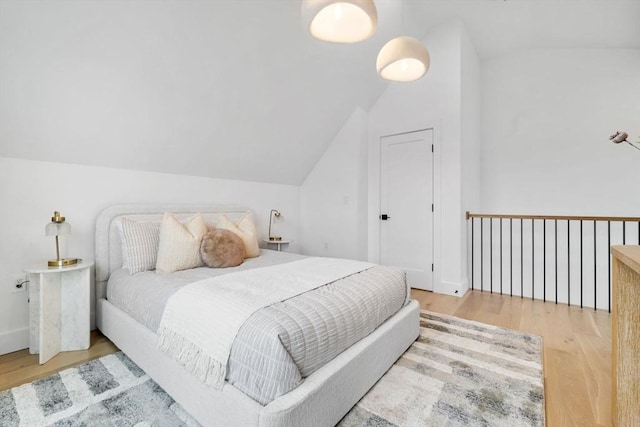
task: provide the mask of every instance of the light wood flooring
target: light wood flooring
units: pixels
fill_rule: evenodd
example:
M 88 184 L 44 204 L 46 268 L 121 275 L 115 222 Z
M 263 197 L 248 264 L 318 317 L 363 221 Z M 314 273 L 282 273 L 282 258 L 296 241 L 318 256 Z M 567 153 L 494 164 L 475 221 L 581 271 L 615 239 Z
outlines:
M 610 426 L 611 412 L 610 398 L 611 344 L 611 315 L 606 312 L 541 302 L 475 291 L 471 291 L 461 298 L 435 294 L 413 289 L 412 296 L 419 301 L 423 309 L 540 335 L 544 338 L 545 401 L 547 426 Z M 23 350 L 0 357 L 0 391 L 47 376 L 64 369 L 117 351 L 116 347 L 96 330 L 91 336 L 91 348 L 85 351 L 67 352 L 61 353 L 44 365 L 39 365 L 37 355 L 29 355 L 28 350 Z
M 31 355 L 27 349 L 0 356 L 0 391 L 21 385 L 56 373 L 62 370 L 118 351 L 117 347 L 112 343 L 97 330 L 91 332 L 90 343 L 90 349 L 79 351 L 62 352 L 55 356 L 45 364 L 40 365 L 38 361 L 39 356 L 37 354 Z

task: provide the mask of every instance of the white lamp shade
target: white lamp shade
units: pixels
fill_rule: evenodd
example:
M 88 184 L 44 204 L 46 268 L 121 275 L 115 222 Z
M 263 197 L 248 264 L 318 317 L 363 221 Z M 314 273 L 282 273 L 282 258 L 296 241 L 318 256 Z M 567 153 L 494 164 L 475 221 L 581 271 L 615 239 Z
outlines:
M 380 76 L 388 80 L 403 82 L 415 81 L 425 75 L 429 68 L 430 64 L 430 56 L 428 51 L 424 45 L 418 40 L 414 38 L 404 36 L 393 39 L 383 46 L 378 55 L 376 63 L 377 71 Z
M 308 24 L 309 31 L 314 37 L 324 41 L 339 43 L 353 43 L 362 41 L 374 34 L 377 24 L 377 11 L 373 0 L 304 0 L 302 5 L 303 11 L 303 16 Z
M 46 229 L 45 232 L 46 236 L 50 236 L 69 235 L 71 234 L 71 228 L 69 223 L 65 222 L 51 222 L 46 225 Z

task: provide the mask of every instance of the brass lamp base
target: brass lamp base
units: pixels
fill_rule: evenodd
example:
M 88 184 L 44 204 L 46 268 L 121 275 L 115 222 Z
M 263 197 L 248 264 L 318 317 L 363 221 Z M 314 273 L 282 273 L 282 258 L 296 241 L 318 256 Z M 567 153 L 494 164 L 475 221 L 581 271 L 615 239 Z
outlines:
M 270 242 L 271 241 L 275 241 L 275 242 L 283 240 L 282 239 L 282 237 L 276 236 L 271 236 L 273 237 L 269 237 Z
M 65 259 L 53 260 L 48 261 L 48 266 L 51 267 L 61 267 L 73 265 L 78 263 L 78 259 L 74 258 L 69 258 Z

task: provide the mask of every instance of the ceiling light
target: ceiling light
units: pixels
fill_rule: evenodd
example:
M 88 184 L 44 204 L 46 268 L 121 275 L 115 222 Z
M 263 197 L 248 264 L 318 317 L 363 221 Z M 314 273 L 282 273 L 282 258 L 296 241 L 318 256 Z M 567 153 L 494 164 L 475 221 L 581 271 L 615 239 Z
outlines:
M 377 11 L 373 0 L 303 0 L 303 16 L 305 16 L 305 22 L 309 22 L 309 31 L 314 37 L 325 41 L 339 43 L 353 43 L 362 41 L 370 37 L 375 32 L 377 23 Z
M 429 68 L 430 64 L 430 56 L 428 51 L 424 45 L 418 40 L 414 38 L 404 36 L 393 39 L 383 46 L 378 55 L 376 63 L 377 71 L 380 76 L 388 80 L 404 82 L 414 81 L 425 75 Z

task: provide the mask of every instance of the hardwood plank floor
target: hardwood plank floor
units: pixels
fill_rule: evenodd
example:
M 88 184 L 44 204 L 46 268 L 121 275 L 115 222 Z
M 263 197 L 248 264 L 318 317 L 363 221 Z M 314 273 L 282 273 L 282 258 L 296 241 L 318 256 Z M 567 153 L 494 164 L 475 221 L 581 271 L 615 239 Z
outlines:
M 31 355 L 27 349 L 0 356 L 0 391 L 12 388 L 56 373 L 62 370 L 118 351 L 117 347 L 112 343 L 97 330 L 91 332 L 90 343 L 90 348 L 86 350 L 65 352 L 61 352 L 46 363 L 41 366 L 38 362 L 38 354 Z
M 431 293 L 414 289 L 411 296 L 420 302 L 421 308 L 436 312 L 543 336 L 546 421 L 548 426 L 611 426 L 611 316 L 608 312 L 585 309 L 535 300 L 471 291 L 461 298 Z
M 547 426 L 610 426 L 611 412 L 610 398 L 611 346 L 611 315 L 606 312 L 541 302 L 475 291 L 470 291 L 462 298 L 436 294 L 413 289 L 412 297 L 418 300 L 423 309 L 540 335 L 544 338 L 545 405 Z M 110 341 L 97 331 L 92 331 L 91 346 L 89 350 L 61 353 L 44 365 L 38 365 L 38 355 L 29 355 L 28 349 L 0 356 L 0 390 L 8 389 L 52 374 L 72 366 L 118 351 Z

